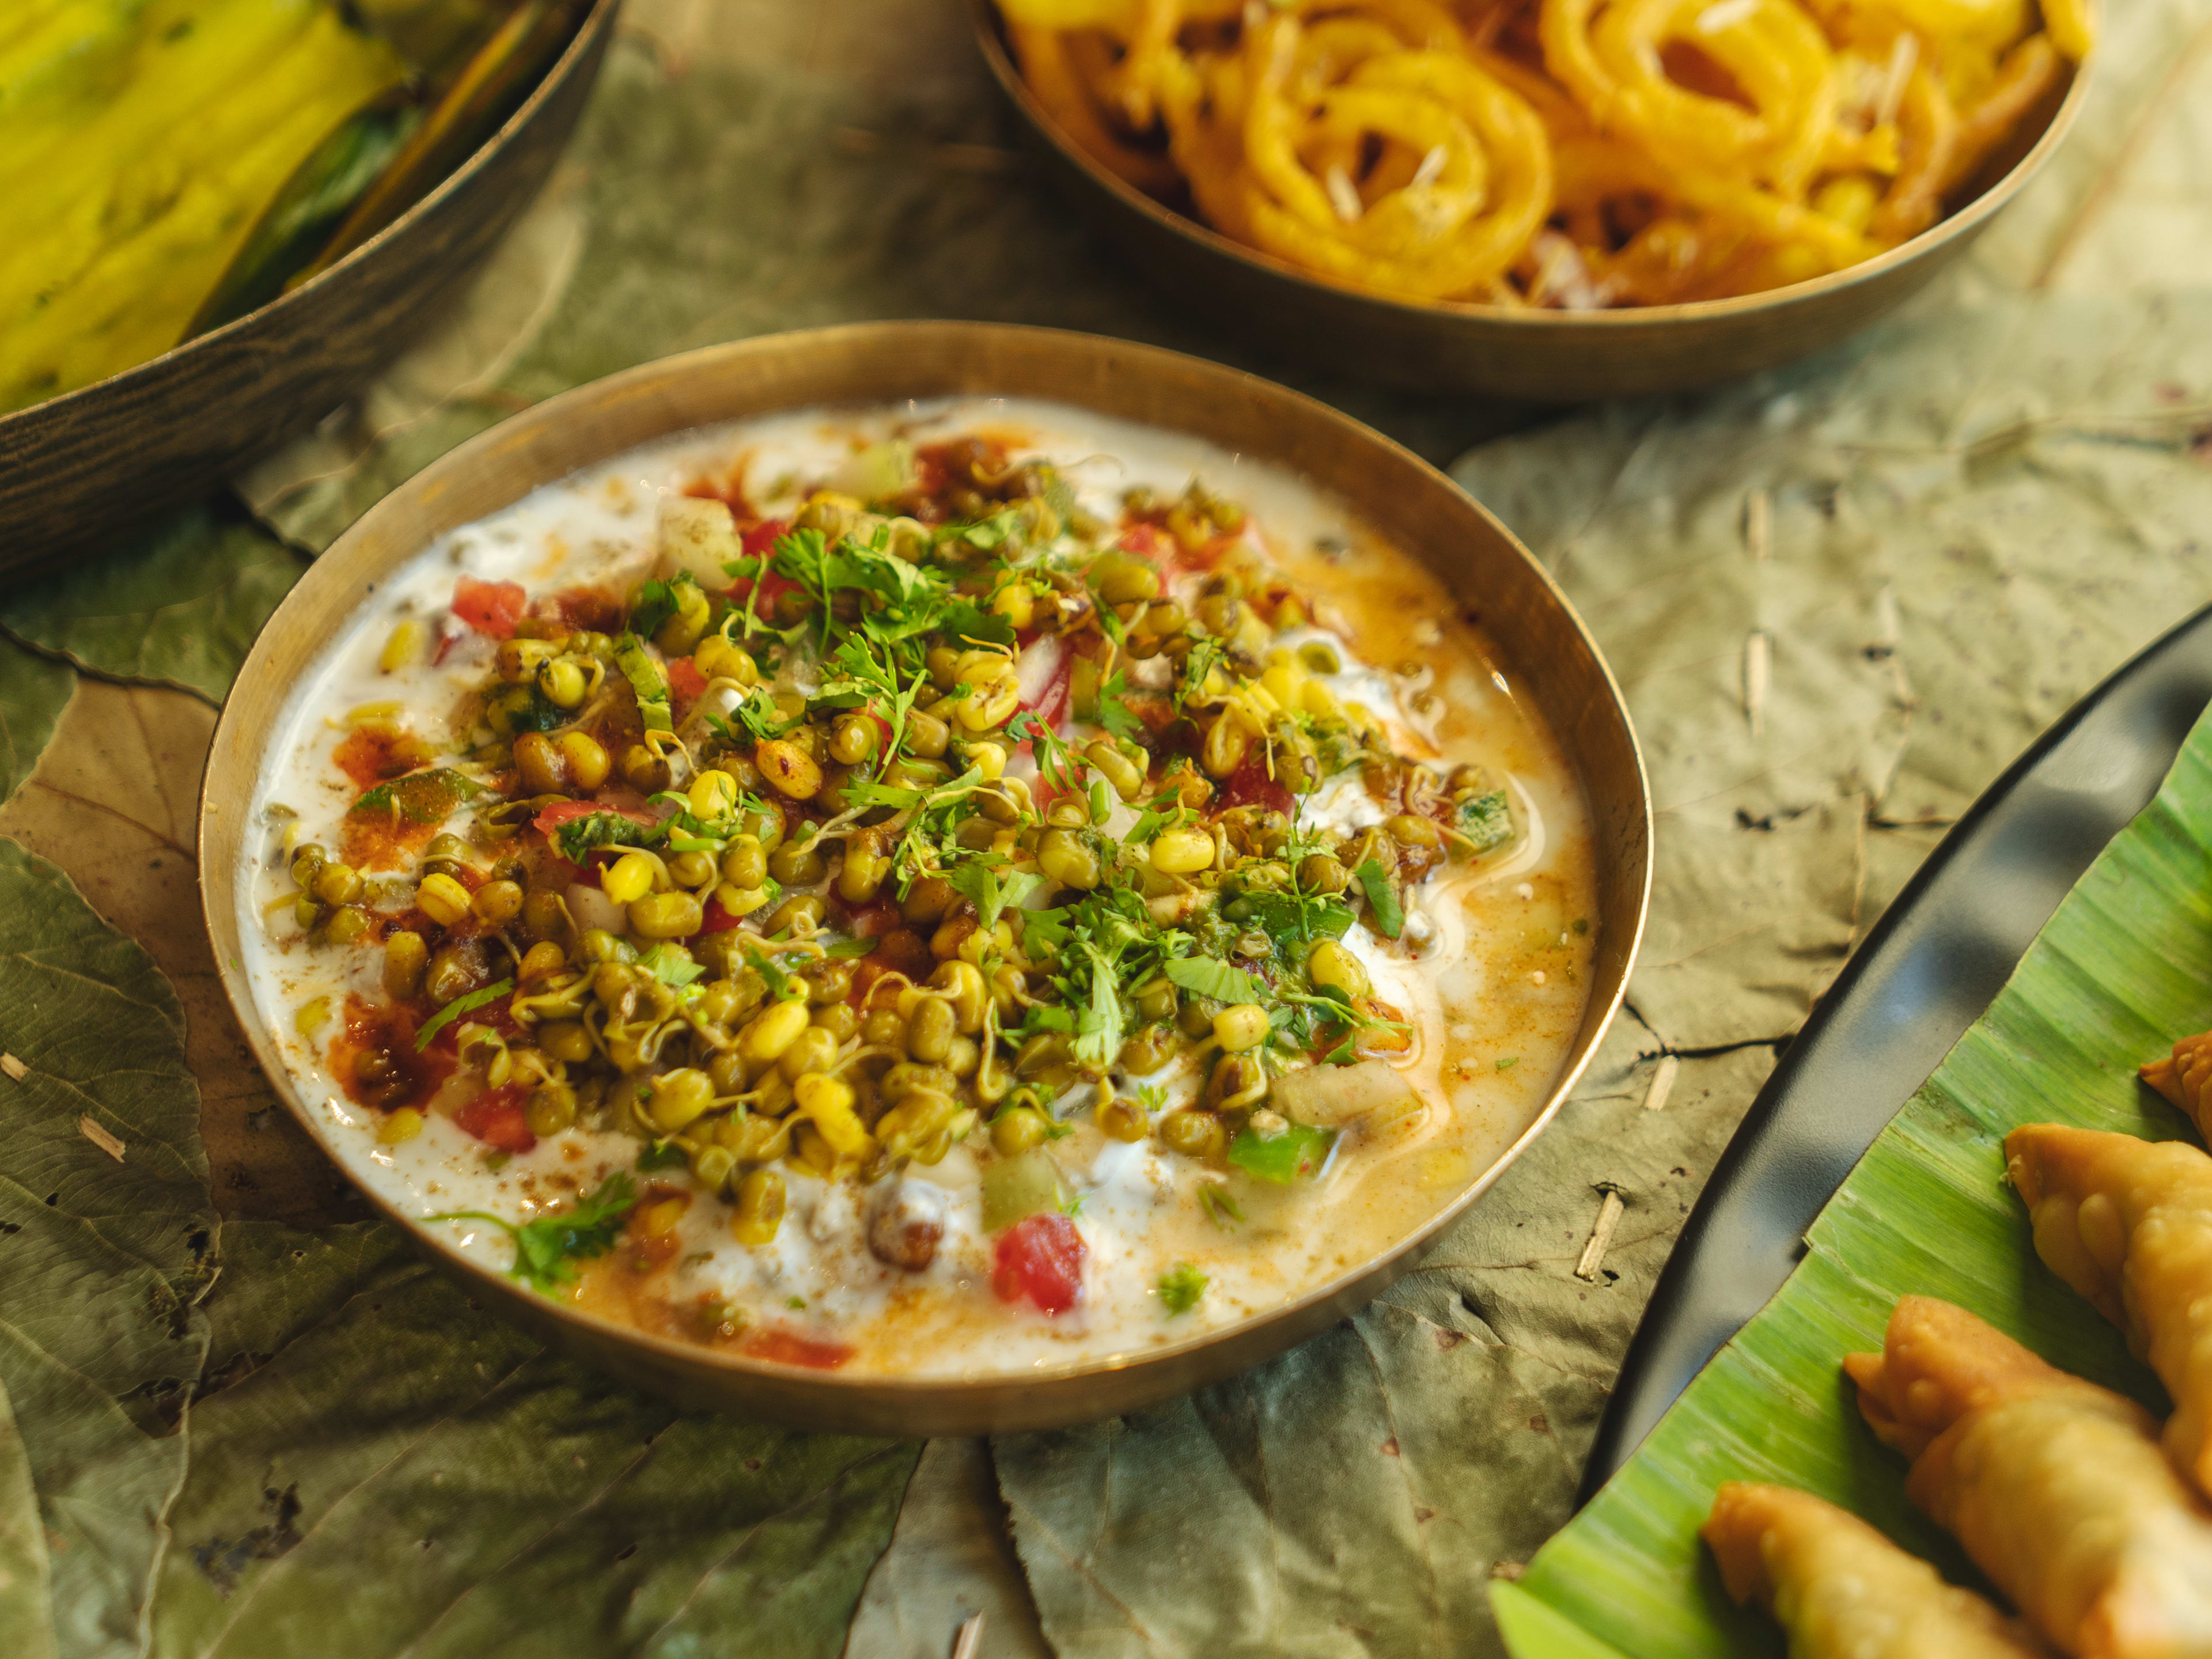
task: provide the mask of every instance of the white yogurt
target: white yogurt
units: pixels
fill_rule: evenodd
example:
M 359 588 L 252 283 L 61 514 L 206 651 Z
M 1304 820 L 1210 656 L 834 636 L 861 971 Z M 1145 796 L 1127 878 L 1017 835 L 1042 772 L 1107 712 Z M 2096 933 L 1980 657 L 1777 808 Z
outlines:
M 310 951 L 283 904 L 290 847 L 308 840 L 335 848 L 358 788 L 331 758 L 348 710 L 390 703 L 444 763 L 487 734 L 449 730 L 447 714 L 484 675 L 492 646 L 447 617 L 456 577 L 520 583 L 532 592 L 591 582 L 625 593 L 650 561 L 660 499 L 701 477 L 739 474 L 756 507 L 779 516 L 862 444 L 899 434 L 923 441 L 980 428 L 1056 461 L 1087 508 L 1111 522 L 1124 489 L 1142 483 L 1171 497 L 1193 477 L 1248 509 L 1261 537 L 1332 627 L 1291 637 L 1328 640 L 1345 662 L 1331 689 L 1386 721 L 1403 754 L 1483 763 L 1510 789 L 1522 836 L 1515 846 L 1471 869 L 1456 866 L 1411 896 L 1404 938 L 1394 944 L 1354 925 L 1344 940 L 1419 1034 L 1403 1067 L 1428 1105 L 1424 1115 L 1377 1137 L 1348 1132 L 1318 1179 L 1279 1190 L 1234 1177 L 1243 1223 L 1217 1226 L 1198 1195 L 1223 1177 L 1148 1146 L 1106 1139 L 1079 1113 L 1075 1132 L 1053 1144 L 1088 1249 L 1083 1301 L 1055 1319 L 991 1294 L 992 1242 L 981 1227 L 978 1158 L 965 1148 L 905 1177 L 941 1189 L 945 1234 L 933 1265 L 918 1274 L 878 1261 L 864 1242 L 868 1191 L 788 1168 L 789 1212 L 773 1243 L 750 1249 L 732 1237 L 726 1204 L 695 1200 L 679 1224 L 676 1255 L 650 1291 L 655 1306 L 739 1309 L 753 1325 L 854 1346 L 853 1370 L 975 1376 L 1133 1353 L 1252 1316 L 1341 1274 L 1416 1225 L 1493 1163 L 1547 1096 L 1582 1013 L 1589 959 L 1592 880 L 1584 805 L 1552 738 L 1517 704 L 1435 578 L 1369 535 L 1343 508 L 1288 473 L 1189 438 L 1042 403 L 976 398 L 860 415 L 812 411 L 688 433 L 577 473 L 435 543 L 372 592 L 287 703 L 256 787 L 264 829 L 249 840 L 240 918 L 257 1005 L 349 1171 L 399 1209 L 419 1214 L 479 1209 L 526 1221 L 634 1163 L 640 1143 L 626 1134 L 572 1130 L 503 1161 L 443 1115 L 398 1146 L 379 1146 L 372 1114 L 346 1099 L 325 1063 L 331 1026 L 302 1036 L 301 1007 L 374 988 L 377 952 Z M 1333 779 L 1301 805 L 1304 821 L 1340 832 L 1385 817 L 1354 771 Z M 444 660 L 384 672 L 377 659 L 395 623 L 411 616 L 443 631 Z M 1170 1317 L 1154 1291 L 1162 1272 L 1186 1261 L 1210 1280 L 1195 1309 Z M 448 1223 L 453 1246 L 501 1268 L 512 1256 L 506 1235 L 483 1224 Z M 622 1299 L 595 1275 L 586 1304 L 622 1313 Z M 1173 1098 L 1196 1087 L 1188 1069 L 1158 1080 Z

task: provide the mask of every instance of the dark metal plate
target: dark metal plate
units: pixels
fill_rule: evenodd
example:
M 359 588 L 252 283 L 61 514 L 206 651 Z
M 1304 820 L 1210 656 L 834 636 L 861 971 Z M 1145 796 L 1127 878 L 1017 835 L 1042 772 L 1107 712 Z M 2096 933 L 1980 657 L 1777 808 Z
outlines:
M 1584 1472 L 1581 1497 L 1586 1502 L 1627 1459 L 1700 1369 L 1780 1287 L 1800 1258 L 1803 1234 L 1869 1145 L 1992 1001 L 2039 930 L 2095 856 L 2152 799 L 2212 694 L 2212 608 L 2164 635 L 2081 700 L 1990 787 L 1917 872 L 1813 1012 L 1732 1139 L 1685 1228 L 1632 1343 Z

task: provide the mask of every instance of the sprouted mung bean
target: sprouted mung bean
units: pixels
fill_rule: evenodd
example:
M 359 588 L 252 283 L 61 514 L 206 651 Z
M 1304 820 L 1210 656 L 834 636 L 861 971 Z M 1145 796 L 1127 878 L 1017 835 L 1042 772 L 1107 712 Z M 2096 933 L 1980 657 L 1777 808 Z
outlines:
M 1537 1109 L 1581 1016 L 1591 941 L 1590 856 L 1575 780 L 1436 579 L 1291 477 L 1180 438 L 1046 405 L 991 401 L 855 416 L 793 416 L 672 440 L 586 471 L 439 541 L 371 598 L 293 703 L 265 773 L 253 903 L 257 994 L 341 1157 L 374 1185 L 542 1291 L 644 1327 L 769 1358 L 879 1370 L 984 1373 L 1133 1351 L 1248 1316 L 1338 1275 L 1413 1227 L 1490 1164 Z

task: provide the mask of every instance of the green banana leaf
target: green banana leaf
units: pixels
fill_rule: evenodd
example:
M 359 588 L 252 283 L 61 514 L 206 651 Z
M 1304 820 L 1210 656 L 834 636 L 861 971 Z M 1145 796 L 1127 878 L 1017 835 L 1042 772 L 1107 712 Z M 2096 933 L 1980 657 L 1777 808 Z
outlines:
M 2161 1140 L 2186 1133 L 2183 1118 L 2136 1081 L 2136 1067 L 2212 1018 L 2212 715 L 2198 721 L 2154 802 L 2107 847 L 2052 916 L 1997 999 L 1869 1150 L 1809 1231 L 1807 1258 L 1774 1298 L 1697 1377 L 1631 1462 L 1515 1582 L 1493 1586 L 1493 1607 L 1519 1659 L 1632 1654 L 1651 1659 L 1783 1652 L 1779 1632 L 1760 1615 L 1730 1606 L 1695 1534 L 1721 1481 L 1741 1478 L 1796 1486 L 1853 1510 L 1957 1581 L 1988 1589 L 1953 1545 L 1905 1498 L 1905 1462 L 1880 1445 L 1861 1419 L 1838 1364 L 1845 1352 L 1879 1350 L 1889 1310 L 1903 1293 L 1934 1294 L 1970 1309 L 2062 1367 L 2130 1395 L 2161 1414 L 2167 1406 L 2155 1378 L 2128 1356 L 2119 1334 L 2039 1263 L 2022 1207 L 2003 1181 L 2002 1136 L 2024 1122 L 2059 1121 Z

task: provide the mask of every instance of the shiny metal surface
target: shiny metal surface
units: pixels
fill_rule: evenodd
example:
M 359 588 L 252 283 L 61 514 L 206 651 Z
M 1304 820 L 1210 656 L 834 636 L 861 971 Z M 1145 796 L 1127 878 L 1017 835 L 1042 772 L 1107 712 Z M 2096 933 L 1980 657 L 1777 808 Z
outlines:
M 579 118 L 608 52 L 622 0 L 597 0 L 567 48 L 501 129 L 429 193 L 385 229 L 297 289 L 229 323 L 91 385 L 0 416 L 0 587 L 63 563 L 72 550 L 208 492 L 237 464 L 312 425 L 391 361 L 392 356 L 438 313 L 436 303 L 481 263 L 550 173 Z
M 1955 211 L 1918 236 L 1874 259 L 1815 280 L 1764 294 L 1671 306 L 1576 313 L 1394 299 L 1341 285 L 1226 237 L 1152 199 L 1096 162 L 1060 130 L 1019 77 L 991 0 L 968 0 L 977 40 L 989 70 L 1056 183 L 1132 269 L 1176 304 L 1188 307 L 1257 348 L 1362 378 L 1417 391 L 1480 392 L 1532 404 L 1564 404 L 1686 389 L 1742 376 L 1818 352 L 1896 307 L 1960 256 L 2065 139 L 2082 102 L 2089 76 L 2072 74 L 1963 189 Z
M 223 709 L 205 777 L 198 842 L 204 909 L 226 994 L 276 1092 L 305 1127 L 330 1148 L 260 1020 L 241 969 L 235 889 L 255 781 L 284 699 L 376 582 L 434 539 L 580 467 L 682 429 L 810 405 L 870 406 L 961 393 L 1043 398 L 1195 435 L 1295 470 L 1346 502 L 1378 532 L 1435 568 L 1477 617 L 1528 699 L 1543 712 L 1580 777 L 1591 806 L 1598 886 L 1597 943 L 1589 1010 L 1542 1110 L 1499 1162 L 1418 1232 L 1337 1280 L 1265 1316 L 1180 1344 L 1060 1370 L 969 1381 L 851 1376 L 744 1358 L 652 1336 L 534 1295 L 513 1279 L 459 1255 L 370 1194 L 425 1250 L 550 1344 L 686 1404 L 738 1410 L 826 1430 L 896 1434 L 977 1433 L 1043 1427 L 1125 1412 L 1215 1381 L 1273 1355 L 1361 1305 L 1406 1269 L 1550 1120 L 1620 1003 L 1649 900 L 1651 824 L 1643 761 L 1618 688 L 1585 629 L 1547 574 L 1495 519 L 1433 469 L 1367 428 L 1302 395 L 1212 363 L 1124 342 L 1036 329 L 956 323 L 867 324 L 765 337 L 650 363 L 550 399 L 447 455 L 384 499 L 322 556 L 277 611 L 252 652 Z

